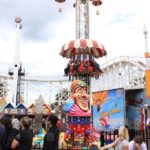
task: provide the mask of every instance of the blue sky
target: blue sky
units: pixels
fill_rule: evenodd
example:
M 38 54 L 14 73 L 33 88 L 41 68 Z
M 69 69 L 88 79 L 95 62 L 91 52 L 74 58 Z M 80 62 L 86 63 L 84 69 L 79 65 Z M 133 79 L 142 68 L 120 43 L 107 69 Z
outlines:
M 4 73 L 8 73 L 8 68 L 13 62 L 14 53 L 15 47 L 15 24 L 14 20 L 16 16 L 20 16 L 22 19 L 23 28 L 22 28 L 20 33 L 21 37 L 21 58 L 23 65 L 26 69 L 27 75 L 36 76 L 53 76 L 57 75 L 61 76 L 63 75 L 63 71 L 67 63 L 67 60 L 61 57 L 59 53 L 63 44 L 75 38 L 75 10 L 72 6 L 75 0 L 68 0 L 62 5 L 63 13 L 57 13 L 58 4 L 53 0 L 0 0 L 0 46 L 1 44 L 0 53 L 0 72 Z M 149 4 L 149 0 L 103 0 L 103 3 L 99 9 L 101 15 L 97 16 L 95 14 L 96 8 L 92 6 L 90 8 L 90 38 L 98 41 L 104 44 L 108 54 L 107 59 L 108 60 L 121 56 L 133 56 L 144 57 L 144 41 L 143 28 L 145 23 L 149 29 L 150 27 L 150 11 L 148 8 Z M 101 64 L 106 63 L 106 57 L 96 60 Z

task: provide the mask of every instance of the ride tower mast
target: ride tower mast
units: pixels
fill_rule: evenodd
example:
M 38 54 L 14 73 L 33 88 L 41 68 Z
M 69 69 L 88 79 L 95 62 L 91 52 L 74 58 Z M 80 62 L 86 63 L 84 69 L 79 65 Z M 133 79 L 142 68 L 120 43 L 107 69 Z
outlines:
M 76 0 L 76 2 L 74 6 L 76 10 L 76 40 L 81 39 L 89 39 L 89 0 Z M 81 74 L 83 75 L 79 74 L 81 75 L 76 75 L 76 79 L 79 79 L 85 81 L 89 89 L 90 89 L 90 78 L 89 74 Z M 84 59 L 89 60 L 89 56 L 87 59 L 87 57 L 84 53 L 82 54 L 77 54 L 74 59 L 76 60 L 74 61 L 78 60 L 78 57 L 82 62 L 83 60 Z
M 85 38 L 85 39 L 89 39 L 89 4 L 88 0 L 76 0 L 76 2 L 74 6 L 76 9 L 76 39 Z
M 21 18 L 20 17 L 16 17 L 15 19 L 16 25 L 16 37 L 15 52 L 13 65 L 10 69 L 9 67 L 9 71 L 8 73 L 11 77 L 12 75 L 13 83 L 13 94 L 12 103 L 15 107 L 16 106 L 20 103 L 21 97 L 20 92 L 21 94 L 21 76 L 24 76 L 25 75 L 25 71 L 26 70 L 22 69 L 22 64 L 20 60 L 20 31 L 22 27 L 21 20 Z
M 98 79 L 102 72 L 102 71 L 99 66 L 99 64 L 95 61 L 95 57 L 96 58 L 102 57 L 106 55 L 106 52 L 104 46 L 100 43 L 94 40 L 89 39 L 89 9 L 90 1 L 94 6 L 98 7 L 102 4 L 101 0 L 76 0 L 73 6 L 76 10 L 76 40 L 73 40 L 68 43 L 64 44 L 61 50 L 60 54 L 64 57 L 69 58 L 69 62 L 67 66 L 64 71 L 65 75 L 69 76 L 69 80 L 74 80 L 78 79 L 86 82 L 89 89 L 90 85 L 90 78 L 92 77 L 96 77 L 94 78 Z M 60 0 L 56 0 L 57 2 L 61 3 L 63 2 Z M 97 14 L 98 16 L 99 12 L 97 9 Z M 66 1 L 64 0 L 62 1 L 64 2 Z

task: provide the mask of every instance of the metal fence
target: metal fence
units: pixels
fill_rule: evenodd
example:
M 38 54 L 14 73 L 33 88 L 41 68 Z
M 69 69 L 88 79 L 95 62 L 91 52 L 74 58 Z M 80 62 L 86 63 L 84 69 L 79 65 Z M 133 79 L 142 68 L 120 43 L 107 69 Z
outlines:
M 147 149 L 150 149 L 150 130 L 129 130 L 129 141 L 133 140 L 133 138 L 137 135 L 139 135 L 143 137 L 143 139 L 147 146 Z M 105 131 L 100 132 L 100 145 L 102 146 L 112 143 L 118 136 L 118 130 L 114 130 L 116 131 L 107 132 L 103 132 Z M 40 142 L 38 143 L 34 146 L 33 146 L 32 150 L 42 150 L 43 145 Z M 67 150 L 74 149 L 72 148 L 68 145 L 67 146 Z M 62 150 L 64 149 L 60 149 L 58 150 Z M 62 146 L 63 148 L 63 145 Z
M 37 143 L 36 145 L 32 146 L 32 150 L 42 150 L 43 148 L 43 144 L 42 146 L 41 142 Z M 63 143 L 60 145 L 58 146 L 63 147 L 58 149 L 61 150 L 65 150 L 63 149 L 68 150 L 72 150 L 74 149 L 70 146 L 72 145 L 68 145 L 64 146 L 67 148 L 62 148 L 64 147 Z
M 133 140 L 136 135 L 138 135 L 142 136 L 142 137 L 144 141 L 147 146 L 147 149 L 150 149 L 150 130 L 146 129 L 148 130 L 129 130 L 129 141 Z M 112 143 L 118 136 L 118 130 L 111 132 L 103 132 L 105 131 L 100 132 L 100 140 L 101 146 L 102 146 Z
M 43 144 L 42 146 L 40 142 L 36 144 L 37 145 L 32 146 L 32 150 L 42 150 L 43 148 Z M 69 145 L 67 145 L 67 148 L 66 146 L 65 150 L 72 150 L 74 149 Z M 57 150 L 64 150 L 64 149 L 65 148 L 60 148 Z M 61 146 L 62 147 L 63 147 L 63 142 Z M 75 148 L 75 150 L 76 150 L 76 149 Z

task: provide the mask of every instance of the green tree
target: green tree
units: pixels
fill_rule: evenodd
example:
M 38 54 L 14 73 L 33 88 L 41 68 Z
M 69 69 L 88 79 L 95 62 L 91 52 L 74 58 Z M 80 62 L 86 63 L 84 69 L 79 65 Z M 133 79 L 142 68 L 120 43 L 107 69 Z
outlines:
M 8 93 L 8 85 L 6 81 L 2 79 L 0 79 L 0 97 L 6 97 Z

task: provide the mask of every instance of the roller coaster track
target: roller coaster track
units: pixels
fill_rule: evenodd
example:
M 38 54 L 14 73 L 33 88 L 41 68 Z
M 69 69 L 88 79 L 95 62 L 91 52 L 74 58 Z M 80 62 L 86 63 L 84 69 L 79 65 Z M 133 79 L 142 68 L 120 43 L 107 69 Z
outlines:
M 145 60 L 144 58 L 131 57 L 127 56 L 123 56 L 121 57 L 115 58 L 111 60 L 106 62 L 105 64 L 101 65 L 101 67 L 104 73 L 102 74 L 98 80 L 92 79 L 91 83 L 91 90 L 92 92 L 97 91 L 107 90 L 117 88 L 133 89 L 144 88 L 145 84 L 144 77 L 144 70 L 146 69 Z M 62 78 L 55 78 L 55 80 L 49 79 L 43 79 L 39 77 L 31 77 L 27 76 L 22 79 L 23 85 L 21 91 L 21 95 L 23 96 L 27 104 L 31 99 L 33 100 L 37 99 L 38 96 L 41 95 L 50 103 L 52 103 L 55 99 L 55 95 L 62 89 L 69 89 L 70 82 L 67 81 L 67 79 Z M 2 73 L 0 73 L 0 78 L 8 82 L 9 88 L 10 92 L 12 87 L 11 82 L 12 78 L 6 74 Z M 66 97 L 68 96 L 67 94 Z
M 97 81 L 95 80 L 93 80 L 92 85 L 92 91 L 102 90 L 106 90 L 123 87 L 123 88 L 127 89 L 144 88 L 145 83 L 144 78 L 144 70 L 146 69 L 145 60 L 144 58 L 132 57 L 127 56 L 123 56 L 121 57 L 115 58 L 107 62 L 101 66 L 102 69 L 104 73 L 103 73 Z

